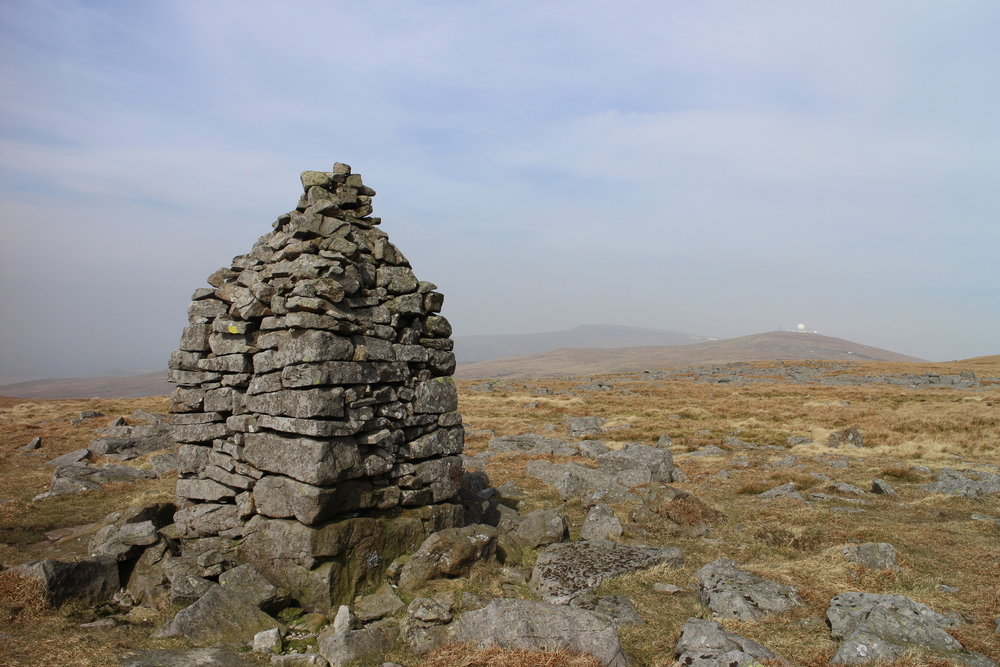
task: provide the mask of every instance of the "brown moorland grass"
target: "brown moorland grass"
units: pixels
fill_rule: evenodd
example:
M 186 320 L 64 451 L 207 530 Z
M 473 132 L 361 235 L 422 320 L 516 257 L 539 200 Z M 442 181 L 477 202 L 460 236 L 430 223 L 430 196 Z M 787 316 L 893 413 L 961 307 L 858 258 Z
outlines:
M 708 615 L 695 596 L 695 574 L 702 565 L 725 556 L 750 572 L 796 587 L 805 603 L 794 611 L 754 623 L 724 622 L 727 627 L 806 667 L 826 665 L 839 644 L 830 638 L 824 614 L 832 596 L 851 590 L 901 594 L 968 621 L 952 633 L 969 648 L 1000 660 L 993 619 L 1000 617 L 1000 528 L 991 522 L 972 520 L 972 514 L 1000 517 L 1000 497 L 994 495 L 974 500 L 926 493 L 920 485 L 932 479 L 914 466 L 966 468 L 1000 464 L 1000 385 L 974 391 L 877 385 L 840 387 L 779 382 L 730 386 L 685 380 L 639 381 L 631 378 L 604 378 L 616 391 L 532 396 L 537 385 L 567 391 L 591 378 L 508 382 L 511 388 L 479 394 L 460 381 L 460 408 L 469 434 L 466 453 L 485 451 L 491 436 L 533 432 L 569 440 L 564 423 L 569 416 L 597 415 L 616 428 L 600 435 L 611 449 L 636 441 L 652 444 L 664 433 L 672 437 L 675 460 L 691 481 L 675 484 L 700 502 L 686 509 L 692 525 L 655 524 L 626 534 L 623 540 L 681 547 L 685 566 L 639 572 L 605 582 L 597 593 L 628 595 L 647 624 L 619 630 L 625 647 L 641 665 L 672 665 L 672 650 L 688 617 Z M 53 469 L 40 465 L 51 457 L 86 446 L 98 426 L 140 407 L 155 413 L 166 411 L 165 397 L 111 401 L 24 401 L 0 398 L 0 497 L 15 500 L 0 507 L 0 564 L 12 565 L 39 557 L 60 546 L 42 538 L 47 531 L 96 521 L 111 512 L 140 501 L 172 498 L 173 478 L 110 486 L 104 490 L 31 503 L 31 497 L 47 489 Z M 115 666 L 130 648 L 176 648 L 176 643 L 148 639 L 163 618 L 153 614 L 117 628 L 84 630 L 81 610 L 24 607 L 3 630 L 14 628 L 2 658 L 15 665 L 79 664 Z M 558 463 L 579 459 L 501 453 L 485 467 L 493 486 L 512 481 L 532 495 L 522 512 L 545 506 L 561 506 L 576 537 L 587 511 L 578 500 L 563 502 L 553 488 L 525 474 L 525 464 L 535 457 Z M 803 495 L 818 491 L 840 496 L 814 473 L 869 490 L 875 476 L 890 481 L 900 495 L 894 498 L 866 494 L 862 502 L 759 501 L 755 494 L 791 480 Z M 491 563 L 478 565 L 469 577 L 434 581 L 427 591 L 532 597 L 526 586 L 502 584 L 502 567 Z M 899 573 L 868 571 L 843 559 L 843 547 L 864 542 L 892 542 L 903 570 Z M 962 372 L 1000 376 L 1000 356 L 975 363 L 956 362 L 952 371 L 933 364 L 895 364 L 892 372 Z M 862 450 L 825 447 L 829 432 L 850 426 L 859 427 L 868 446 Z M 472 652 L 446 655 L 435 667 L 481 664 L 487 658 Z M 388 658 L 410 667 L 426 663 L 401 650 L 362 663 L 376 665 Z M 22 456 L 16 449 L 38 434 L 43 438 L 42 456 Z M 915 655 L 893 666 L 942 667 L 951 663 Z M 719 457 L 690 457 L 684 453 L 711 444 L 728 450 Z M 856 365 L 848 371 L 854 375 L 885 373 L 890 366 Z M 72 426 L 69 420 L 92 408 L 107 416 Z M 723 442 L 730 433 L 759 447 L 733 450 Z M 675 584 L 682 591 L 668 596 L 652 590 L 656 582 Z M 789 454 L 799 457 L 793 468 L 775 468 L 772 464 Z M 627 527 L 632 503 L 612 506 Z M 811 436 L 813 444 L 788 446 L 789 436 Z M 531 665 L 534 658 L 506 655 L 507 663 Z M 529 568 L 538 552 L 529 549 L 519 565 Z M 958 594 L 941 592 L 940 583 L 959 588 Z M 746 468 L 731 464 L 735 457 L 746 457 Z M 260 656 L 246 655 L 249 662 L 267 664 Z M 861 513 L 835 511 L 836 507 L 865 510 Z M 148 467 L 148 459 L 129 463 Z

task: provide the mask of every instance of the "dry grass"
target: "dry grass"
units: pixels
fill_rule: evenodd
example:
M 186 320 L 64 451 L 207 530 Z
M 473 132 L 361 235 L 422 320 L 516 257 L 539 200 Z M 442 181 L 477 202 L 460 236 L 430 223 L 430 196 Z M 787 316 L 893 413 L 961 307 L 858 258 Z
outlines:
M 623 643 L 641 665 L 671 665 L 673 647 L 687 618 L 706 614 L 694 595 L 694 574 L 700 566 L 721 557 L 731 558 L 749 571 L 796 587 L 806 604 L 794 611 L 756 623 L 725 622 L 726 626 L 807 667 L 826 666 L 839 645 L 830 638 L 824 617 L 831 598 L 850 589 L 905 595 L 943 612 L 962 614 L 973 621 L 954 632 L 968 648 L 1000 660 L 993 619 L 999 617 L 1000 529 L 989 523 L 969 519 L 974 512 L 1000 517 L 1000 497 L 972 500 L 925 493 L 919 485 L 931 480 L 912 466 L 968 468 L 1000 461 L 1000 386 L 974 392 L 936 388 L 912 389 L 887 385 L 851 386 L 794 385 L 781 382 L 732 386 L 697 383 L 687 380 L 644 382 L 602 379 L 631 392 L 581 392 L 538 399 L 529 393 L 537 385 L 567 391 L 584 379 L 532 380 L 527 387 L 486 394 L 464 391 L 468 383 L 460 382 L 460 408 L 468 429 L 492 429 L 497 436 L 529 432 L 569 439 L 563 422 L 567 416 L 597 415 L 625 428 L 601 435 L 612 449 L 636 440 L 651 444 L 663 433 L 672 437 L 674 456 L 708 445 L 722 446 L 726 435 L 734 434 L 759 448 L 734 450 L 717 457 L 677 457 L 676 462 L 691 478 L 690 484 L 674 484 L 726 518 L 708 522 L 711 531 L 700 538 L 676 531 L 651 529 L 642 542 L 680 546 L 687 562 L 680 570 L 658 569 L 617 578 L 602 585 L 598 593 L 628 595 L 646 620 L 646 625 L 620 629 Z M 830 489 L 810 473 L 820 473 L 867 490 L 876 476 L 891 480 L 900 498 L 866 495 L 864 505 L 849 502 L 815 503 L 779 499 L 764 501 L 748 497 L 790 481 L 801 491 Z M 524 474 L 527 456 L 493 457 L 486 470 L 494 484 L 512 481 L 545 504 L 560 505 L 553 489 Z M 885 541 L 894 544 L 903 570 L 899 573 L 867 571 L 843 559 L 844 545 Z M 1000 375 L 1000 356 L 970 369 L 965 361 L 938 369 L 934 365 L 858 364 L 843 372 L 855 375 L 934 371 L 943 374 L 973 370 L 979 375 Z M 831 449 L 824 445 L 830 432 L 852 426 L 859 428 L 868 447 Z M 575 535 L 586 512 L 573 501 L 562 505 Z M 651 590 L 657 581 L 680 586 L 683 592 L 668 597 Z M 794 468 L 764 468 L 790 453 L 800 457 Z M 481 435 L 467 441 L 470 454 L 486 449 L 490 438 Z M 915 657 L 900 664 L 931 666 L 948 663 Z M 737 456 L 748 457 L 750 464 L 745 470 L 725 464 Z M 814 444 L 789 446 L 788 436 L 812 437 Z M 830 506 L 864 509 L 864 513 L 836 513 Z M 958 587 L 958 595 L 941 593 L 939 583 Z M 714 476 L 723 468 L 730 473 L 727 481 Z M 628 516 L 628 506 L 615 508 L 620 517 Z M 540 400 L 537 408 L 524 408 L 530 400 Z M 835 461 L 847 461 L 847 468 L 831 467 Z
M 555 651 L 504 649 L 494 645 L 483 647 L 473 644 L 451 644 L 429 654 L 421 663 L 421 667 L 599 667 L 600 663 L 591 656 L 575 654 L 564 651 Z
M 673 437 L 673 454 L 691 482 L 676 485 L 694 498 L 664 504 L 665 515 L 678 524 L 706 526 L 703 531 L 651 526 L 640 539 L 647 544 L 679 546 L 686 565 L 634 573 L 605 583 L 597 592 L 629 596 L 647 624 L 619 630 L 623 644 L 640 665 L 671 666 L 673 648 L 688 617 L 707 615 L 694 595 L 696 570 L 719 557 L 731 558 L 748 571 L 796 587 L 805 603 L 794 611 L 754 623 L 725 622 L 727 628 L 757 641 L 805 667 L 825 666 L 837 648 L 823 619 L 831 597 L 850 590 L 900 594 L 971 620 L 953 633 L 969 648 L 1000 660 L 992 619 L 1000 617 L 1000 529 L 988 522 L 970 520 L 974 513 L 1000 517 L 1000 496 L 972 500 L 926 493 L 919 485 L 930 480 L 913 466 L 964 468 L 1000 463 L 1000 386 L 974 392 L 935 388 L 913 389 L 882 385 L 833 387 L 776 382 L 734 386 L 699 383 L 684 378 L 666 381 L 603 378 L 629 392 L 579 392 L 575 395 L 531 396 L 534 386 L 567 391 L 589 379 L 538 380 L 485 394 L 469 391 L 467 382 L 460 382 L 460 408 L 468 430 L 491 429 L 497 436 L 531 432 L 566 439 L 565 418 L 595 414 L 622 428 L 601 435 L 612 449 L 634 440 L 652 444 L 663 433 Z M 42 539 L 48 530 L 93 522 L 126 505 L 172 497 L 173 478 L 110 486 L 102 491 L 33 502 L 29 499 L 47 489 L 53 469 L 40 465 L 50 457 L 87 446 L 94 428 L 140 407 L 153 412 L 166 411 L 165 397 L 116 401 L 0 401 L 0 497 L 16 501 L 0 505 L 0 563 L 14 565 L 55 547 Z M 3 631 L 15 635 L 5 645 L 0 662 L 15 665 L 82 664 L 98 666 L 118 664 L 129 648 L 170 647 L 175 643 L 150 641 L 149 634 L 163 619 L 153 618 L 117 628 L 84 631 L 70 611 L 30 606 L 30 596 L 0 579 Z M 561 654 L 466 647 L 450 647 L 420 661 L 401 649 L 370 663 L 388 658 L 406 665 L 586 665 L 584 657 Z M 564 503 L 552 487 L 525 475 L 525 464 L 534 457 L 562 464 L 570 458 L 505 454 L 492 457 L 486 469 L 493 485 L 512 481 L 532 495 L 524 510 L 561 506 L 576 536 L 587 510 L 576 499 Z M 820 473 L 867 490 L 875 476 L 890 480 L 900 497 L 865 496 L 866 504 L 760 500 L 751 496 L 791 480 L 800 491 L 829 489 L 811 473 Z M 511 586 L 501 587 L 501 566 L 485 562 L 465 578 L 432 582 L 429 592 L 468 591 L 484 596 L 511 595 Z M 934 370 L 942 374 L 973 370 L 979 375 L 1000 375 L 1000 356 L 949 365 L 858 364 L 845 371 L 853 375 Z M 843 547 L 864 542 L 892 542 L 903 570 L 899 573 L 867 571 L 843 559 Z M 831 450 L 824 445 L 829 432 L 851 426 L 859 427 L 869 448 Z M 684 457 L 679 455 L 709 444 L 719 446 L 732 433 L 759 447 L 729 451 L 719 457 Z M 43 456 L 23 456 L 15 450 L 36 435 L 43 436 Z M 467 437 L 468 454 L 486 450 L 490 437 L 484 433 Z M 892 666 L 942 667 L 948 663 L 915 656 Z M 68 420 L 91 408 L 107 416 L 74 426 Z M 652 591 L 655 582 L 672 583 L 683 590 L 670 596 Z M 790 454 L 800 457 L 795 468 L 765 467 Z M 813 444 L 788 446 L 788 436 L 811 436 Z M 832 511 L 833 506 L 865 509 L 862 514 Z M 632 507 L 626 504 L 613 508 L 624 521 Z M 737 455 L 750 461 L 745 469 L 730 464 Z M 520 565 L 529 568 L 537 552 L 528 551 Z M 957 595 L 940 592 L 939 583 L 959 588 Z M 531 597 L 526 587 L 518 586 L 513 594 Z M 715 476 L 720 470 L 728 471 L 728 481 Z M 846 460 L 847 468 L 830 466 Z

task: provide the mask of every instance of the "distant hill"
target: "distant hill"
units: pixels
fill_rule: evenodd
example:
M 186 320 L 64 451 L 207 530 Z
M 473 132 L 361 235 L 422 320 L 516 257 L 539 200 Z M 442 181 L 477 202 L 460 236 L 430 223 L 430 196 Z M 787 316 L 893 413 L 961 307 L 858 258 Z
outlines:
M 454 377 L 461 379 L 521 377 L 546 377 L 568 375 L 585 375 L 721 364 L 742 361 L 813 360 L 921 362 L 925 360 L 840 339 L 811 333 L 787 332 L 769 332 L 739 338 L 701 342 L 687 345 L 652 346 L 640 347 L 559 349 L 532 355 L 459 365 Z
M 714 340 L 708 336 L 672 331 L 609 325 L 581 325 L 567 330 L 534 334 L 507 334 L 462 336 L 454 337 L 456 359 L 459 364 L 472 363 L 504 358 L 537 354 L 561 348 L 621 348 L 643 346 L 687 345 Z
M 165 370 L 124 377 L 62 378 L 46 379 L 0 385 L 0 395 L 20 398 L 57 399 L 128 398 L 163 395 L 171 393 L 174 385 L 167 383 L 167 371 Z

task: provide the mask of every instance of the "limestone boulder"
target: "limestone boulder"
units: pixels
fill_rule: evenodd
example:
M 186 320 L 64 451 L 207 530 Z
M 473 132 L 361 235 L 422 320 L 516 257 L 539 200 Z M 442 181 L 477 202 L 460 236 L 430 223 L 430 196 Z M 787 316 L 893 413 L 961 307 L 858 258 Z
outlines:
M 781 613 L 803 604 L 794 588 L 765 579 L 738 569 L 737 564 L 729 559 L 719 559 L 702 567 L 697 573 L 699 582 L 698 595 L 700 601 L 717 617 L 751 621 L 768 614 Z
M 603 540 L 593 540 L 549 545 L 538 555 L 529 584 L 530 589 L 546 602 L 554 604 L 568 604 L 572 598 L 591 589 L 610 578 L 633 571 L 650 568 L 662 564 L 674 567 L 683 566 L 683 557 L 680 549 L 673 547 L 632 546 Z
M 485 607 L 462 614 L 449 628 L 449 638 L 457 642 L 473 642 L 484 646 L 494 644 L 504 648 L 527 650 L 560 650 L 593 655 L 602 666 L 623 667 L 629 664 L 629 658 L 622 648 L 615 626 L 606 618 L 582 609 L 564 606 L 555 606 L 529 600 L 503 599 L 493 601 Z
M 792 667 L 791 663 L 760 644 L 724 629 L 719 622 L 696 618 L 689 618 L 683 627 L 681 636 L 674 649 L 674 654 L 678 664 L 688 667 L 757 667 L 763 661 L 774 664 Z
M 958 622 L 904 596 L 867 594 L 853 592 L 840 595 L 831 600 L 827 615 L 833 637 L 845 640 L 831 660 L 831 664 L 862 665 L 893 661 L 914 653 L 934 656 L 974 667 L 996 667 L 995 663 L 981 654 L 969 651 L 944 628 L 957 627 Z
M 402 590 L 414 590 L 430 580 L 442 576 L 460 576 L 467 573 L 476 562 L 482 561 L 493 557 L 495 553 L 497 534 L 493 527 L 481 523 L 461 528 L 452 528 L 434 533 L 427 538 L 402 569 L 399 579 L 399 585 Z
M 93 604 L 106 601 L 120 588 L 118 561 L 113 555 L 98 555 L 81 561 L 67 562 L 50 559 L 31 562 L 13 569 L 26 578 L 34 578 L 40 580 L 45 590 L 49 602 L 56 606 L 70 600 L 79 600 L 86 604 Z

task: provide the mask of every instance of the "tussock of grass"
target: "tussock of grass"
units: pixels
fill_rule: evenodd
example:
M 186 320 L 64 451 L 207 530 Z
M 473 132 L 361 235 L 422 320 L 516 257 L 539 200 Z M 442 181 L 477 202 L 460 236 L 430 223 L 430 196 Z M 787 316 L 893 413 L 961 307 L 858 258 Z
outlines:
M 29 621 L 51 610 L 46 600 L 44 587 L 39 579 L 23 577 L 20 573 L 12 570 L 0 571 L 0 623 L 19 623 Z

